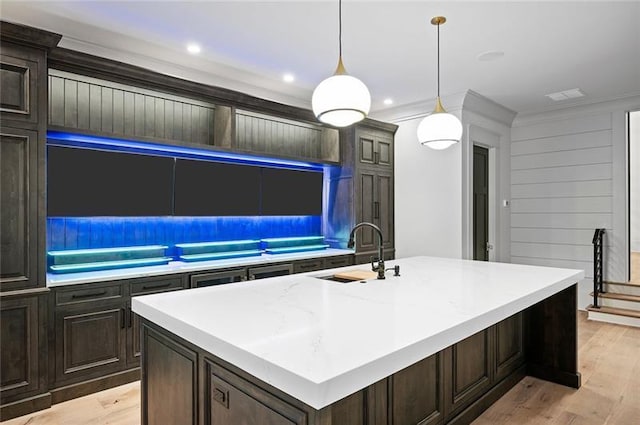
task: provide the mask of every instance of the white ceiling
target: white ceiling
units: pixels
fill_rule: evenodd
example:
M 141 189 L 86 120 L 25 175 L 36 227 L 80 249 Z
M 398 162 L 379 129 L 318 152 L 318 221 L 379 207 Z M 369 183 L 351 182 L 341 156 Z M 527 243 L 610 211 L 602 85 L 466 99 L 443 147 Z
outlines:
M 640 1 L 592 1 L 572 2 L 550 1 L 445 1 L 379 1 L 343 0 L 343 57 L 348 72 L 364 81 L 372 94 L 372 116 L 383 114 L 391 108 L 433 99 L 436 92 L 436 29 L 428 22 L 432 16 L 445 15 L 449 21 L 441 28 L 441 91 L 443 95 L 459 93 L 471 89 L 517 112 L 539 111 L 559 105 L 543 95 L 579 87 L 587 96 L 567 103 L 588 103 L 640 93 Z M 338 0 L 269 2 L 265 1 L 56 1 L 2 0 L 0 12 L 2 19 L 50 30 L 63 35 L 62 46 L 154 69 L 168 74 L 229 88 L 280 102 L 309 108 L 313 87 L 333 73 L 337 62 Z M 485 62 L 476 59 L 479 54 L 493 50 L 505 52 L 501 59 Z M 200 43 L 203 51 L 197 56 L 188 55 L 184 46 L 191 41 Z M 286 71 L 296 75 L 294 84 L 283 83 L 282 76 Z M 382 103 L 388 96 L 396 102 L 390 107 Z

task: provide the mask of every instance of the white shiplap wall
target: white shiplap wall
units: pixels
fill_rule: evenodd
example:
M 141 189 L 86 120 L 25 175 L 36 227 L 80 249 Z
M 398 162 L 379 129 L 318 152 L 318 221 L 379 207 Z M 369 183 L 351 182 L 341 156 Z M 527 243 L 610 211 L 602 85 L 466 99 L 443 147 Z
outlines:
M 593 274 L 593 248 L 591 243 L 594 229 L 600 227 L 607 228 L 607 256 L 616 256 L 616 248 L 612 243 L 616 231 L 613 218 L 614 176 L 612 114 L 602 113 L 515 127 L 512 129 L 511 166 L 511 262 L 517 263 L 581 269 L 585 270 L 586 278 L 581 284 L 583 298 Z

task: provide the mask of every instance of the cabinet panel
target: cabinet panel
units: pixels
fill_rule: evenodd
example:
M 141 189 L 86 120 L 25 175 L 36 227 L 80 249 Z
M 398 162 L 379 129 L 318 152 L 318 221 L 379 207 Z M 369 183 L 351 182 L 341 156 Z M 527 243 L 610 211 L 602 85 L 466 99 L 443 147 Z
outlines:
M 197 354 L 191 350 L 173 341 L 169 340 L 143 325 L 145 354 L 143 358 L 142 373 L 142 425 L 166 424 L 195 425 L 197 421 L 198 392 L 197 373 Z
M 238 269 L 229 270 L 190 275 L 190 288 L 211 286 L 246 281 L 247 279 L 247 268 L 242 268 Z
M 325 258 L 324 263 L 324 268 L 333 268 L 344 267 L 349 266 L 353 264 L 353 257 L 350 255 L 345 255 L 343 256 L 329 257 Z
M 383 132 L 371 130 L 358 130 L 356 138 L 356 146 L 358 154 L 358 163 L 362 166 L 370 166 L 374 165 L 383 169 L 389 168 L 393 166 L 393 137 Z
M 288 275 L 293 273 L 293 268 L 292 264 L 281 264 L 269 266 L 252 267 L 248 269 L 248 276 L 249 280 L 252 280 L 265 278 L 279 276 Z
M 3 127 L 0 131 L 0 202 L 2 209 L 0 216 L 0 290 L 4 291 L 38 286 L 38 258 L 40 258 L 37 247 L 38 223 L 38 183 L 37 132 Z
M 391 423 L 395 425 L 414 424 L 426 425 L 441 422 L 444 414 L 444 373 L 442 357 L 440 352 L 425 359 L 394 374 L 390 379 L 391 390 L 390 395 L 390 415 L 392 419 Z
M 357 222 L 375 222 L 374 214 L 375 206 L 374 207 L 375 197 L 376 177 L 375 172 L 363 171 L 358 174 L 358 181 L 356 193 L 359 195 L 359 203 L 357 207 Z M 377 243 L 374 232 L 370 227 L 365 227 L 358 230 L 355 236 L 356 240 L 356 252 L 369 251 L 377 250 Z
M 39 325 L 38 297 L 33 296 L 24 298 L 1 299 L 0 320 L 0 336 L 2 340 L 0 347 L 0 387 L 2 403 L 13 396 L 38 389 L 39 385 Z
M 307 425 L 306 413 L 288 404 L 283 401 L 215 364 L 207 362 L 209 373 L 208 386 L 205 409 L 209 425 L 229 425 L 250 424 L 273 425 Z
M 359 158 L 359 162 L 363 164 L 375 164 L 375 142 L 373 138 L 369 137 L 358 137 L 357 143 L 358 143 Z
M 375 221 L 382 231 L 384 239 L 384 247 L 390 249 L 394 247 L 394 208 L 393 181 L 391 173 L 378 173 L 376 182 L 377 184 L 377 197 L 374 205 L 375 209 L 374 213 Z
M 35 57 L 29 58 L 28 49 L 15 47 L 7 43 L 2 46 L 3 51 L 0 55 L 0 117 L 3 121 L 8 119 L 19 122 L 34 124 L 38 123 L 38 110 L 37 105 L 39 64 Z
M 73 380 L 82 380 L 100 376 L 123 369 L 125 361 L 124 332 L 125 328 L 126 311 L 120 303 L 96 306 L 90 309 L 66 308 L 59 309 L 56 313 L 56 373 L 57 383 Z
M 293 270 L 294 273 L 301 273 L 315 271 L 320 270 L 324 268 L 324 262 L 322 258 L 317 258 L 315 259 L 305 260 L 301 261 L 297 261 L 294 263 Z
M 127 368 L 138 367 L 140 362 L 141 346 L 140 332 L 141 318 L 131 310 L 131 301 L 128 301 L 125 312 L 126 316 L 124 321 L 126 330 L 126 364 Z M 130 282 L 130 292 L 131 296 L 174 291 L 184 289 L 185 279 L 181 274 L 180 276 L 137 279 Z
M 491 327 L 473 335 L 452 346 L 446 360 L 451 363 L 445 366 L 450 378 L 446 380 L 445 394 L 448 411 L 448 416 L 453 412 L 457 412 L 472 402 L 492 384 L 492 352 L 490 339 Z
M 49 122 L 51 126 L 121 137 L 143 137 L 199 145 L 214 145 L 215 122 L 220 126 L 228 124 L 215 117 L 216 111 L 214 105 L 167 94 L 55 70 L 49 70 L 49 91 Z M 224 137 L 224 130 L 220 128 L 217 133 Z
M 497 324 L 496 326 L 495 349 L 495 368 L 496 380 L 501 380 L 512 372 L 524 363 L 524 345 L 523 322 L 523 316 L 521 312 Z

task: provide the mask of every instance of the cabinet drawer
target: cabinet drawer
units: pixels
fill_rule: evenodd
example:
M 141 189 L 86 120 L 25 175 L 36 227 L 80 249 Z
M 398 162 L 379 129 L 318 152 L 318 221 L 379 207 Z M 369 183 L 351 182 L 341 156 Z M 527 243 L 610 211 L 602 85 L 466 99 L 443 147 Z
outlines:
M 182 275 L 177 277 L 153 279 L 149 279 L 132 281 L 130 289 L 131 296 L 169 291 L 182 289 L 184 288 Z
M 343 256 L 325 258 L 324 263 L 325 261 L 325 268 L 335 268 L 349 266 L 353 264 L 352 257 L 347 255 Z
M 110 300 L 122 298 L 122 287 L 121 283 L 116 285 L 102 286 L 96 286 L 90 285 L 75 289 L 64 289 L 56 290 L 56 305 L 60 306 L 65 305 L 90 302 L 102 300 Z
M 320 270 L 324 268 L 324 262 L 322 258 L 318 258 L 320 259 L 315 259 L 300 261 L 295 262 L 293 267 L 294 273 L 300 273 L 313 271 Z

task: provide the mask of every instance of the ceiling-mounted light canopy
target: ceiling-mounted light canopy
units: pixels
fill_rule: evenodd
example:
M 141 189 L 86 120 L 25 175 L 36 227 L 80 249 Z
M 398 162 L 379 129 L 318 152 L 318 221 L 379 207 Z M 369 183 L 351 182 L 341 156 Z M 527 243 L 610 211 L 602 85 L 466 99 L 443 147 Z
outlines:
M 339 58 L 337 68 L 332 76 L 322 81 L 315 89 L 312 96 L 312 106 L 315 116 L 322 122 L 339 127 L 344 127 L 364 119 L 370 110 L 371 100 L 370 94 L 365 84 L 357 78 L 347 74 L 342 61 L 342 0 L 339 0 Z
M 419 125 L 417 131 L 418 140 L 421 144 L 437 150 L 445 149 L 450 146 L 460 141 L 463 129 L 460 120 L 455 116 L 447 112 L 442 105 L 440 98 L 440 66 L 439 33 L 440 25 L 446 23 L 446 17 L 438 16 L 431 19 L 431 23 L 437 26 L 437 94 L 436 104 L 433 112 L 422 120 Z

